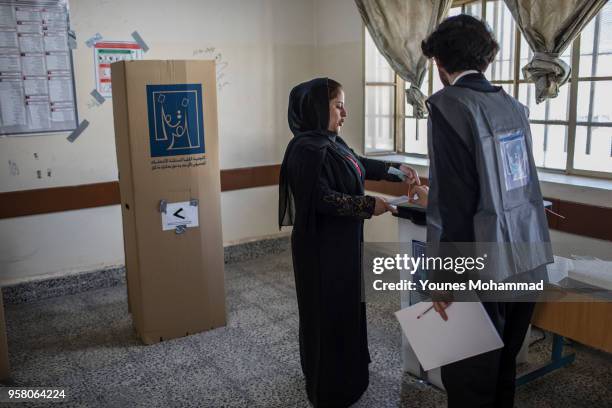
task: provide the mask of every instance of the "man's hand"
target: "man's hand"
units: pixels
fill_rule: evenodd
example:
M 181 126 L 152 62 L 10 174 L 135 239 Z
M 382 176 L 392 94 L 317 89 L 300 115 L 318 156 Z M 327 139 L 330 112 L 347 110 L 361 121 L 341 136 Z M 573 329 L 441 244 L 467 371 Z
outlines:
M 404 164 L 400 165 L 399 170 L 403 172 L 404 173 L 406 177 L 404 181 L 406 183 L 410 185 L 417 184 L 415 185 L 420 185 L 421 183 L 419 178 L 418 173 L 415 169 L 407 165 Z
M 434 309 L 441 317 L 444 321 L 448 321 L 448 317 L 445 311 L 445 309 L 449 307 L 452 303 L 453 302 L 439 301 L 434 301 L 433 303 Z
M 427 186 L 411 185 L 409 189 L 409 193 L 408 194 L 410 203 L 418 205 L 422 207 L 427 207 L 428 203 L 428 199 L 429 187 Z M 416 194 L 416 199 L 415 197 Z

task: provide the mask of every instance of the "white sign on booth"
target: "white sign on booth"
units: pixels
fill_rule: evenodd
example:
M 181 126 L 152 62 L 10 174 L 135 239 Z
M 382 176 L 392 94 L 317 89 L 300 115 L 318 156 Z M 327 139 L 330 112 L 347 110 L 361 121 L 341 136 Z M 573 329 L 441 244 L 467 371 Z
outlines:
M 183 202 L 167 203 L 166 207 L 166 211 L 161 213 L 162 219 L 162 231 L 173 230 L 178 226 L 182 225 L 188 228 L 199 226 L 198 211 L 198 206 L 191 205 L 189 201 Z

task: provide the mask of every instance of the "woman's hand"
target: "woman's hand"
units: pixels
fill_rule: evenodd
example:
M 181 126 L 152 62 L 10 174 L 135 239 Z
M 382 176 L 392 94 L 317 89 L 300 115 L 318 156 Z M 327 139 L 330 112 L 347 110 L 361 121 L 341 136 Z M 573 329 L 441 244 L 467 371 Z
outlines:
M 409 197 L 409 202 L 423 207 L 427 207 L 428 203 L 428 195 L 429 187 L 427 186 L 414 185 L 410 186 L 408 195 Z
M 398 169 L 404 173 L 406 177 L 404 181 L 406 183 L 410 185 L 419 185 L 421 184 L 420 179 L 416 170 L 408 165 L 402 164 Z
M 381 197 L 375 196 L 375 206 L 374 210 L 373 215 L 376 216 L 380 215 L 388 211 L 395 213 L 396 211 L 395 207 L 387 203 L 385 199 Z

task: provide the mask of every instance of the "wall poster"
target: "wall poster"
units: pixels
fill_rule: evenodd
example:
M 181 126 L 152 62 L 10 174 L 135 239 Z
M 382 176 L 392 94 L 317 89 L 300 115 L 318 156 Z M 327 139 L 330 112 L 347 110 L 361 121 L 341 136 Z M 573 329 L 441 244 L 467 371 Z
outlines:
M 76 103 L 71 45 L 72 41 L 69 20 L 69 9 L 67 0 L 0 0 L 0 135 L 10 135 L 17 136 L 26 134 L 71 131 L 76 129 L 78 121 Z

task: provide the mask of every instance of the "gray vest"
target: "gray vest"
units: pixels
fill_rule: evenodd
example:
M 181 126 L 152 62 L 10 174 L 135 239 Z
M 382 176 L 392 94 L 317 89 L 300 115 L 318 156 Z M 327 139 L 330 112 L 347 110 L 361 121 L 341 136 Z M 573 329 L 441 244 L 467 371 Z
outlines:
M 553 261 L 550 239 L 538 177 L 532 153 L 532 143 L 527 108 L 506 93 L 503 89 L 497 92 L 479 92 L 468 88 L 448 86 L 428 99 L 428 104 L 436 107 L 460 137 L 474 157 L 478 176 L 480 194 L 478 207 L 473 219 L 476 246 L 482 249 L 476 253 L 498 251 L 493 257 L 489 256 L 491 263 L 487 269 L 488 276 L 480 276 L 498 281 L 518 278 L 519 274 L 533 271 Z M 429 130 L 429 151 L 431 183 L 427 213 L 427 242 L 439 242 L 441 233 L 440 206 L 453 203 L 439 203 L 435 169 L 436 154 L 433 150 L 430 123 Z

